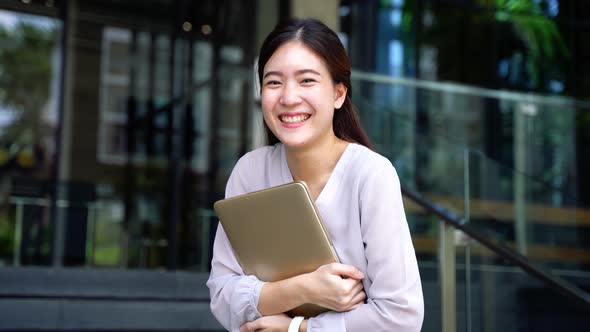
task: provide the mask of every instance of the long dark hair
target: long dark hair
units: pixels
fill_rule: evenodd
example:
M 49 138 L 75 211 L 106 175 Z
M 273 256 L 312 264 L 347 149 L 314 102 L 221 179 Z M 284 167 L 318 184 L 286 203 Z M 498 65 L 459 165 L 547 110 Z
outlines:
M 334 133 L 339 138 L 346 141 L 361 144 L 373 150 L 372 144 L 362 126 L 358 115 L 351 100 L 352 93 L 351 80 L 351 66 L 350 61 L 343 46 L 335 32 L 319 21 L 314 19 L 299 19 L 293 18 L 278 24 L 275 28 L 266 38 L 261 47 L 258 63 L 258 71 L 259 81 L 262 86 L 264 68 L 269 59 L 279 47 L 290 41 L 296 40 L 301 42 L 317 55 L 323 59 L 334 83 L 342 83 L 347 89 L 347 94 L 341 108 L 334 113 L 333 122 Z M 265 123 L 264 124 L 269 144 L 280 142 Z

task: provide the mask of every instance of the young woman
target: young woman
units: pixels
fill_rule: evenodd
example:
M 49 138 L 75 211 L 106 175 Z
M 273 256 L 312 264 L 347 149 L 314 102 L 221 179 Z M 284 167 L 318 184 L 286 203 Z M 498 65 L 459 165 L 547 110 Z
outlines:
M 423 318 L 423 298 L 417 262 L 402 204 L 399 180 L 392 164 L 385 158 L 372 151 L 351 102 L 350 62 L 336 34 L 318 20 L 289 20 L 277 26 L 263 42 L 258 63 L 263 115 L 271 146 L 262 147 L 243 156 L 237 163 L 227 183 L 226 198 L 299 180 L 306 181 L 342 263 L 327 264 L 312 272 L 277 282 L 263 282 L 252 276 L 246 276 L 238 263 L 222 227 L 217 228 L 211 274 L 207 284 L 210 290 L 212 312 L 225 328 L 234 331 L 420 331 Z M 333 310 L 309 319 L 291 318 L 284 313 L 304 303 L 314 303 Z

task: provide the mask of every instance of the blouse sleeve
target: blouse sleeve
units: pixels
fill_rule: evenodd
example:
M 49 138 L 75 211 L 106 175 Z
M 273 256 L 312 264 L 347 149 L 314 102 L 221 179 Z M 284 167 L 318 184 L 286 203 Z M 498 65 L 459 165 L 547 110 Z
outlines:
M 217 230 L 213 250 L 213 255 L 211 271 L 207 284 L 210 292 L 211 303 L 210 304 L 212 312 L 223 327 L 229 331 L 239 331 L 240 326 L 246 322 L 254 320 L 262 316 L 257 309 L 260 292 L 264 283 L 253 276 L 245 276 L 243 271 L 233 251 L 223 227 L 219 224 Z M 232 197 L 246 192 L 245 183 L 240 177 L 240 160 L 228 180 L 226 191 L 226 197 Z
M 424 306 L 420 277 L 416 257 L 403 207 L 399 180 L 394 168 L 390 165 L 380 171 L 371 174 L 360 190 L 361 233 L 365 248 L 365 254 L 367 261 L 367 268 L 365 275 L 372 282 L 370 287 L 366 289 L 367 301 L 355 310 L 341 313 L 329 312 L 310 319 L 308 323 L 308 332 L 324 331 L 420 331 L 423 322 Z

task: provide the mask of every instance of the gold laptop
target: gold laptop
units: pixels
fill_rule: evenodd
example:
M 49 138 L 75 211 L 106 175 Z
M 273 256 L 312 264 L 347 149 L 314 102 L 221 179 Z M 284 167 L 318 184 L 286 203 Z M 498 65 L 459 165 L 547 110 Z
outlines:
M 313 271 L 322 265 L 339 261 L 336 253 L 305 183 L 298 181 L 218 201 L 214 204 L 214 208 L 242 267 L 246 275 L 254 275 L 262 281 L 276 281 Z M 289 314 L 312 317 L 328 310 L 310 303 L 292 310 Z

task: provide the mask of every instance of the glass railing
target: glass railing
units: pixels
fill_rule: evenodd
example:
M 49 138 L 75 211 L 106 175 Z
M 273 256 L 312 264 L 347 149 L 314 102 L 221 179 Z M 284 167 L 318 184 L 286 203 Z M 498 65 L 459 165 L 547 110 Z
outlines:
M 447 143 L 479 152 L 500 164 L 530 176 L 539 184 L 529 188 L 534 191 L 539 203 L 557 206 L 578 206 L 578 180 L 582 175 L 580 169 L 582 165 L 578 160 L 585 150 L 576 144 L 576 133 L 584 130 L 582 121 L 576 121 L 590 115 L 590 103 L 577 101 L 572 99 L 492 90 L 442 83 L 390 78 L 386 76 L 355 72 L 353 83 L 354 99 L 358 106 L 366 126 L 379 151 L 396 159 L 402 156 L 409 162 L 413 163 L 419 179 L 425 176 L 436 176 L 440 162 L 462 164 L 462 160 L 449 160 L 444 157 Z M 499 200 L 512 196 L 513 188 L 508 186 L 505 191 L 495 194 Z
M 96 197 L 95 193 L 105 193 L 105 187 L 113 188 L 113 185 L 97 184 L 92 189 L 92 197 L 78 198 L 60 198 L 54 202 L 47 196 L 29 196 L 24 193 L 12 194 L 0 209 L 0 266 L 72 266 L 101 268 L 160 269 L 165 268 L 165 261 L 169 248 L 169 236 L 165 222 L 165 206 L 138 194 L 133 201 L 135 215 L 130 222 L 125 222 L 125 203 L 123 195 L 112 192 L 108 195 Z M 182 223 L 179 239 L 180 247 L 178 255 L 180 269 L 196 272 L 209 272 L 211 235 L 215 230 L 213 226 L 216 218 L 212 210 L 194 206 L 190 206 L 185 210 L 187 223 Z
M 8 206 L 0 210 L 0 216 L 3 226 L 0 232 L 0 236 L 2 240 L 2 254 L 0 260 L 0 266 L 5 265 L 11 265 L 16 266 L 32 264 L 39 265 L 51 265 L 51 255 L 50 251 L 52 235 L 50 226 L 48 222 L 49 218 L 49 209 L 50 203 L 48 199 L 35 197 L 12 196 L 10 197 Z M 57 209 L 63 209 L 64 205 L 62 201 Z
M 578 206 L 571 196 L 569 203 L 557 202 L 551 198 L 560 196 L 562 192 L 543 181 L 522 172 L 498 163 L 477 151 L 470 151 L 466 157 L 466 177 L 465 190 L 462 208 L 470 225 L 496 239 L 505 243 L 534 262 L 543 264 L 549 268 L 557 270 L 575 270 L 588 272 L 590 278 L 590 243 L 586 241 L 590 228 L 589 209 Z
M 425 318 L 422 331 L 496 331 L 497 327 L 504 331 L 538 330 L 542 325 L 582 327 L 590 323 L 587 313 L 590 308 L 590 293 L 564 279 L 563 273 L 559 276 L 546 270 L 502 243 L 482 233 L 452 211 L 409 189 L 402 187 L 410 224 L 416 219 L 416 207 L 423 210 L 419 214 L 423 221 L 430 221 L 431 229 L 437 234 L 417 235 L 414 231 L 414 244 L 418 252 L 424 251 L 424 244 L 428 244 L 436 253 L 436 257 L 429 258 L 422 256 L 419 262 L 424 295 L 425 309 L 429 314 Z M 569 275 L 581 283 L 588 282 L 588 275 L 580 272 Z
M 446 207 L 474 229 L 524 256 L 532 262 L 566 276 L 573 273 L 586 275 L 582 283 L 590 284 L 590 207 L 579 205 L 578 192 L 586 189 L 578 187 L 577 178 L 578 166 L 576 157 L 582 150 L 575 145 L 576 116 L 581 112 L 590 112 L 590 105 L 565 98 L 540 96 L 467 87 L 449 84 L 399 79 L 357 72 L 353 76 L 353 97 L 365 126 L 380 153 L 390 158 L 397 170 L 403 185 Z M 406 207 L 418 255 L 425 259 L 437 253 L 433 238 L 437 229 L 414 203 L 407 202 Z
M 565 331 L 582 331 L 589 321 L 587 315 L 588 305 L 584 306 L 580 301 L 575 301 L 536 277 L 528 273 L 505 258 L 495 253 L 476 241 L 471 241 L 457 248 L 456 253 L 456 331 L 539 331 L 546 330 L 548 326 L 558 326 Z

